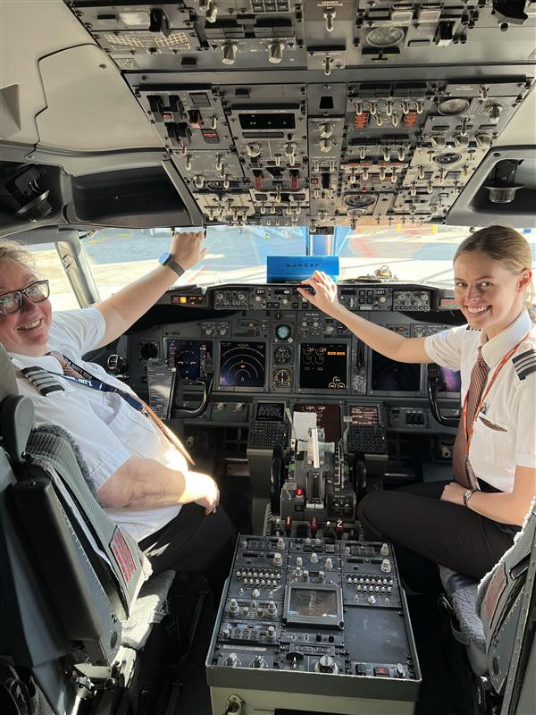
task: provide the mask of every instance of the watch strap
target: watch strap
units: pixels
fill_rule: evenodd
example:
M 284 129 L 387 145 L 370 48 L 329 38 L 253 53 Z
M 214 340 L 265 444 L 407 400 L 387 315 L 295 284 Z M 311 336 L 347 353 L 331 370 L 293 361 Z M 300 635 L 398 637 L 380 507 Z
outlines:
M 185 269 L 177 262 L 174 259 L 169 253 L 166 253 L 161 256 L 159 260 L 162 265 L 170 268 L 176 273 L 178 277 L 182 276 L 185 272 Z
M 464 492 L 463 497 L 464 506 L 468 508 L 468 503 L 471 498 L 475 492 L 476 491 L 472 489 L 468 489 Z

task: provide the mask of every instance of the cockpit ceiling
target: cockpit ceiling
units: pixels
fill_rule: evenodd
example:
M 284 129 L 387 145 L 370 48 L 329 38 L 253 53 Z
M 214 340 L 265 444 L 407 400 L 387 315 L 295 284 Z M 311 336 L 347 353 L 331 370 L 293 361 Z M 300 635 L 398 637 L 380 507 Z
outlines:
M 518 225 L 526 224 L 536 187 L 516 182 L 516 170 L 534 149 L 534 83 L 536 3 L 523 0 L 450 0 L 439 2 L 288 0 L 186 0 L 174 2 L 116 4 L 91 0 L 66 1 L 71 22 L 86 33 L 89 47 L 69 50 L 80 66 L 73 64 L 65 92 L 74 91 L 79 115 L 84 114 L 84 86 L 91 98 L 93 132 L 85 133 L 77 152 L 97 151 L 99 145 L 118 150 L 116 166 L 107 155 L 106 167 L 120 174 L 120 153 L 129 146 L 129 116 L 137 128 L 144 115 L 151 142 L 146 149 L 162 143 L 167 174 L 184 205 L 194 204 L 196 217 L 210 223 L 281 225 L 298 225 L 325 232 L 337 225 L 381 225 L 397 222 L 454 222 L 458 209 L 467 217 L 487 203 L 487 216 L 495 221 L 499 210 L 518 214 Z M 50 57 L 44 89 L 51 100 L 38 125 L 42 139 L 36 148 L 46 148 L 46 136 L 68 136 L 69 111 L 63 115 L 59 55 L 54 82 Z M 107 123 L 106 108 L 119 93 L 116 83 L 123 76 L 122 89 L 131 89 L 132 104 L 122 101 L 121 118 Z M 99 67 L 91 50 L 101 51 L 106 66 L 84 74 L 84 64 Z M 138 131 L 129 148 L 139 149 L 143 132 Z M 520 147 L 520 151 L 503 156 L 498 147 Z M 76 91 L 76 72 L 89 78 Z M 507 191 L 495 195 L 484 187 L 499 185 Z

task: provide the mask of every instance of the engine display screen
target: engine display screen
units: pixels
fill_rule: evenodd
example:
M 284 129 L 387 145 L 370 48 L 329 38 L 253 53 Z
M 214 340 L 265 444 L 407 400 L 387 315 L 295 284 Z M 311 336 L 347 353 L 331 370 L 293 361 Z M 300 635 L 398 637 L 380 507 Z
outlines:
M 342 621 L 342 600 L 340 592 L 335 586 L 322 587 L 297 584 L 288 585 L 285 597 L 285 617 L 289 623 L 299 623 L 303 625 L 313 625 L 321 623 L 338 623 Z
M 284 418 L 284 410 L 285 406 L 284 403 L 274 403 L 265 402 L 261 403 L 258 403 L 257 407 L 256 418 L 257 421 L 266 422 L 270 421 L 273 422 L 283 422 Z
M 420 392 L 420 382 L 421 368 L 420 364 L 401 363 L 381 355 L 372 350 L 371 389 L 375 391 L 386 392 Z
M 263 343 L 222 341 L 221 345 L 219 379 L 219 386 L 224 387 L 265 387 L 266 345 Z
M 461 393 L 461 376 L 459 371 L 454 371 L 443 367 L 439 367 L 440 375 L 440 385 L 439 392 L 457 393 Z
M 340 414 L 340 409 L 338 405 L 306 404 L 300 404 L 298 403 L 294 405 L 294 412 L 314 412 L 317 416 L 317 427 L 324 429 L 325 433 L 325 438 L 327 442 L 338 442 L 341 437 Z
M 213 373 L 212 351 L 213 353 L 212 342 L 189 340 L 169 339 L 166 346 L 167 360 L 170 367 L 176 367 L 183 381 L 187 383 L 192 383 L 199 379 L 204 379 L 208 373 Z
M 377 426 L 379 423 L 378 410 L 378 406 L 352 406 L 350 412 L 351 419 L 352 423 L 361 426 Z
M 302 343 L 300 347 L 300 363 L 299 386 L 303 389 L 316 389 L 329 390 L 346 389 L 348 354 L 348 344 L 332 344 Z

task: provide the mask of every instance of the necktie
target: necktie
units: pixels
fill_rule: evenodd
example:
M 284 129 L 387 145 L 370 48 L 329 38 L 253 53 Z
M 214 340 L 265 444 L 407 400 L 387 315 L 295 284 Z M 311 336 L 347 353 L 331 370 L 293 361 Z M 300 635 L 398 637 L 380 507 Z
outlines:
M 467 396 L 466 413 L 466 420 L 465 422 L 468 427 L 472 425 L 476 407 L 479 402 L 488 376 L 489 368 L 482 356 L 482 347 L 478 348 L 478 356 L 472 370 L 470 384 Z M 453 471 L 454 479 L 462 486 L 468 488 L 478 488 L 474 478 L 472 479 L 467 469 L 466 460 L 466 446 L 467 442 L 463 419 L 460 420 L 453 450 Z
M 193 465 L 194 461 L 189 454 L 178 437 L 172 432 L 143 400 L 133 393 L 128 393 L 129 401 L 134 401 L 140 406 L 138 410 L 148 417 L 169 442 Z M 53 357 L 60 363 L 64 375 L 76 378 L 83 378 L 87 377 L 68 361 L 62 354 L 57 351 L 51 351 L 46 354 Z M 117 388 L 117 393 L 121 395 L 127 393 Z

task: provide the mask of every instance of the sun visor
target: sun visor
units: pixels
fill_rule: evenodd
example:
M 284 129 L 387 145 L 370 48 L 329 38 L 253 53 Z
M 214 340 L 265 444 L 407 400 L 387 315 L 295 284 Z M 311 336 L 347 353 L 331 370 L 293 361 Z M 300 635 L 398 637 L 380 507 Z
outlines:
M 130 228 L 150 228 L 176 226 L 189 226 L 202 224 L 202 218 L 186 187 L 177 183 L 178 177 L 174 177 L 161 166 L 129 170 L 74 177 L 72 181 L 72 201 L 67 208 L 67 216 L 69 223 Z

